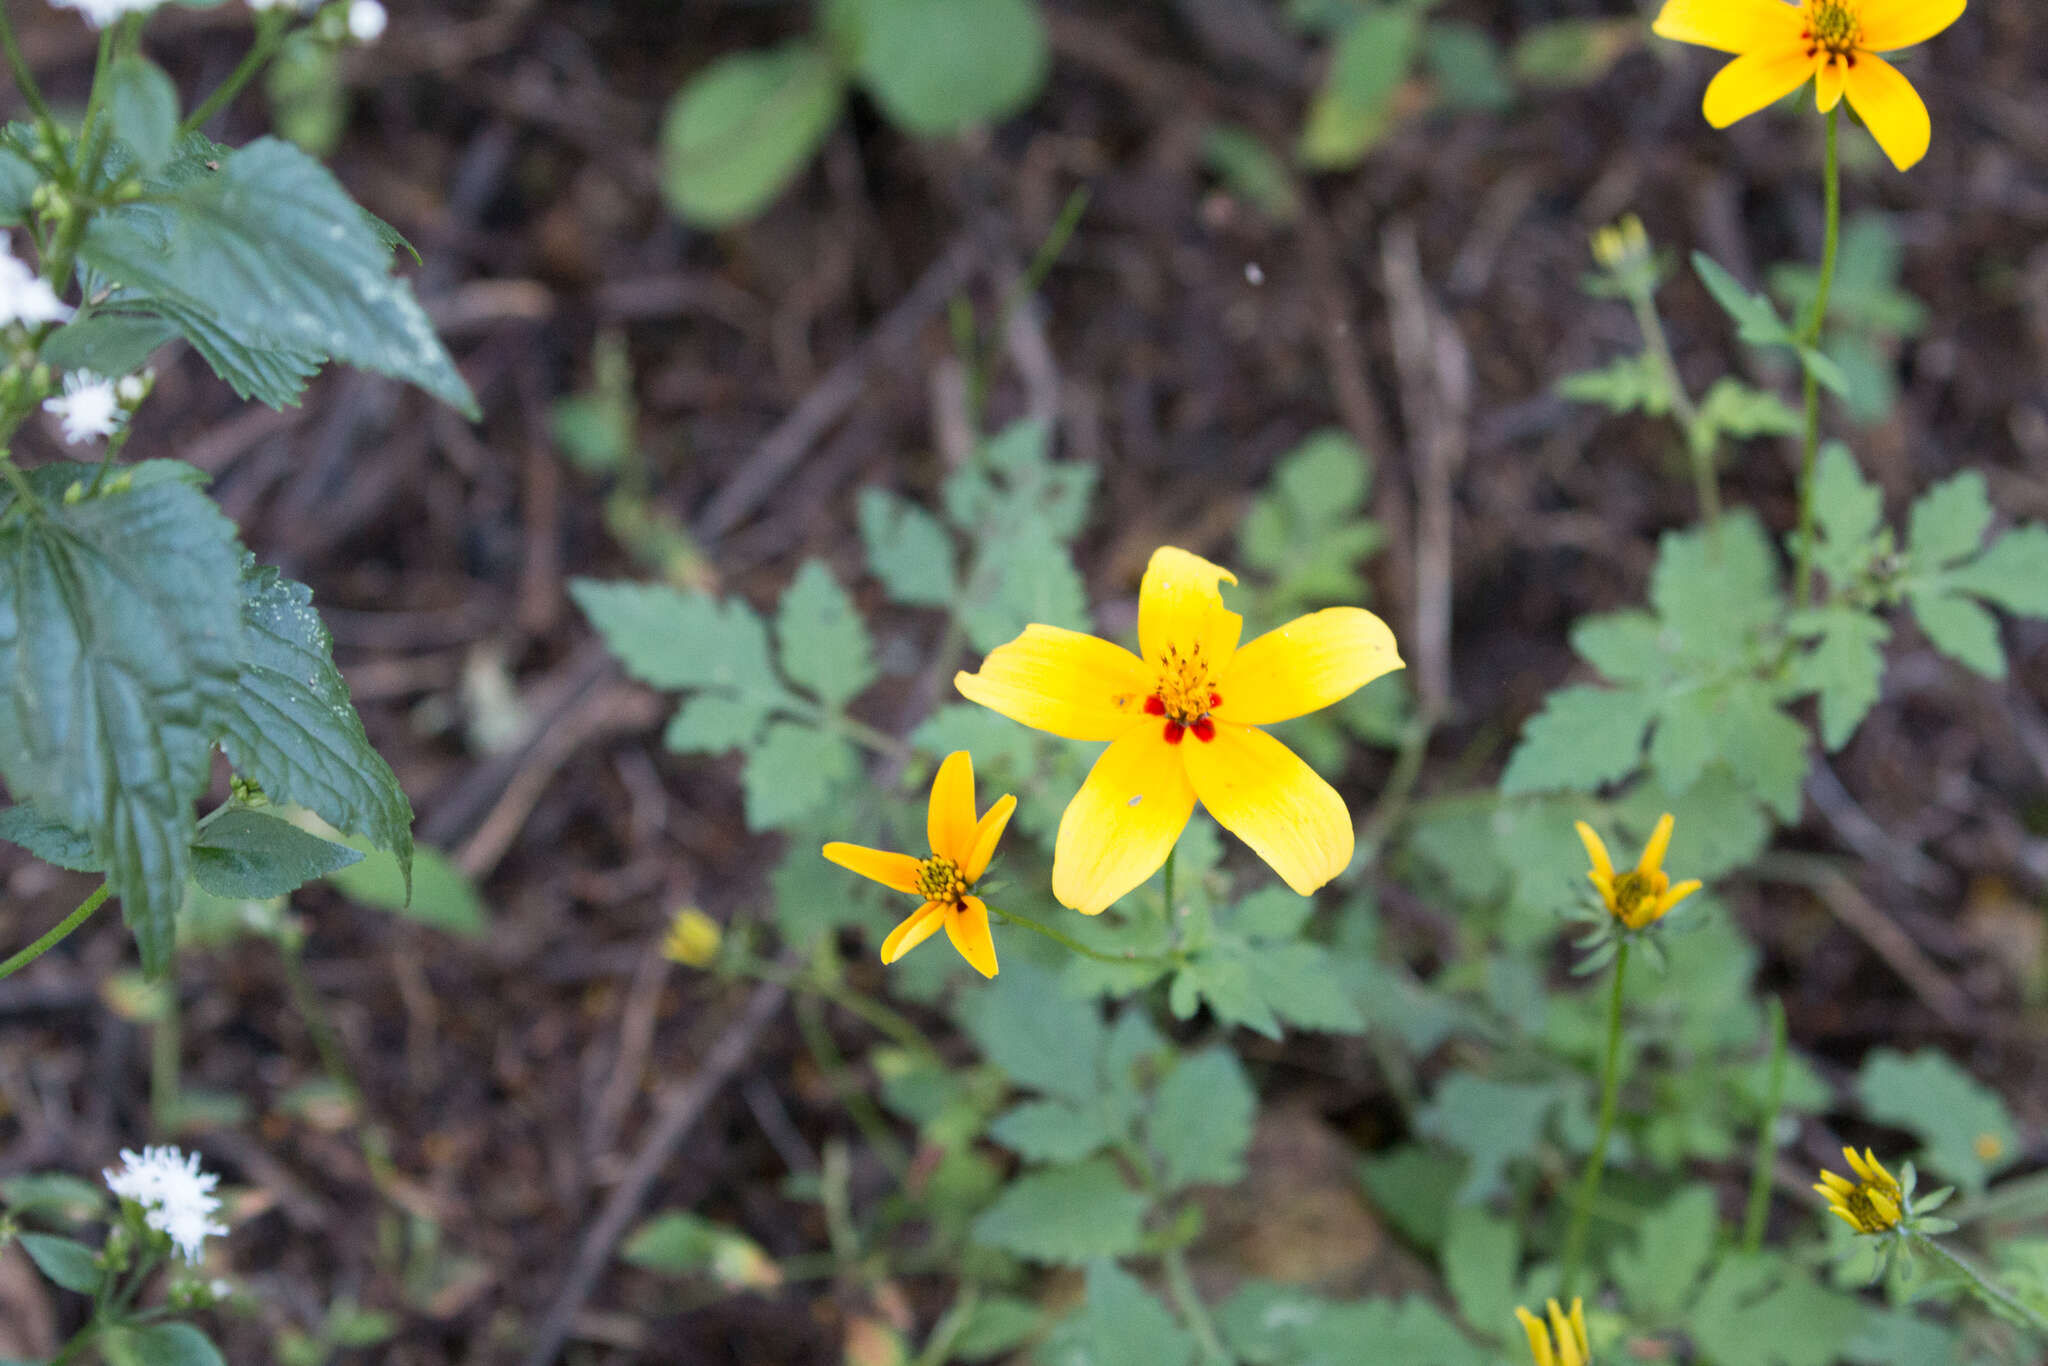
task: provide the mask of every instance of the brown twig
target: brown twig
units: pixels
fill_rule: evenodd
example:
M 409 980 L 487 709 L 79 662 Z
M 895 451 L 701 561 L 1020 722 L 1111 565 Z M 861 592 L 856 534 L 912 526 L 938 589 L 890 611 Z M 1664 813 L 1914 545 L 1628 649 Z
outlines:
M 1766 854 L 1754 864 L 1755 875 L 1766 880 L 1798 884 L 1814 892 L 1837 918 L 1887 964 L 1946 1026 L 1959 1029 L 1965 1027 L 1971 1010 L 1969 997 L 1924 954 L 1918 945 L 1829 860 L 1815 856 L 1782 851 Z

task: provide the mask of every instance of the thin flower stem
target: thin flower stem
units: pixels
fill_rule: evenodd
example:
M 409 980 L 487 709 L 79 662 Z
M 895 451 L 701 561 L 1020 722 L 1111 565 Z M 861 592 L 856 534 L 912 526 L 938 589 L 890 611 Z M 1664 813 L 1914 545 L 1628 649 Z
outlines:
M 6 59 L 17 85 L 43 133 L 54 147 L 60 145 L 59 129 L 22 54 L 10 19 L 6 12 L 4 4 L 0 4 L 0 47 L 4 47 Z
M 1082 956 L 1099 962 L 1121 966 L 1168 960 L 1159 956 L 1117 955 L 1096 950 L 1032 918 L 989 905 L 989 913 L 1007 922 L 1035 932 Z
M 1668 339 L 1649 287 L 1631 294 L 1631 302 L 1640 332 L 1653 360 L 1664 377 L 1692 469 L 1701 516 L 1710 529 L 1718 525 L 1721 510 L 1712 447 L 1702 447 L 1696 437 L 1699 413 L 1678 372 Z
M 62 921 L 29 946 L 0 964 L 0 979 L 5 979 L 37 959 L 83 924 L 112 894 L 111 883 L 104 883 Z
M 288 16 L 278 15 L 274 20 L 267 14 L 259 22 L 256 42 L 234 70 L 179 126 L 176 137 L 181 139 L 199 130 L 239 94 L 270 60 L 281 45 L 289 24 Z
M 971 1282 L 961 1287 L 952 1304 L 936 1324 L 912 1366 L 944 1366 L 951 1358 L 954 1343 L 972 1320 L 980 1295 L 979 1287 Z
M 1840 219 L 1840 183 L 1838 149 L 1839 105 L 1827 115 L 1824 168 L 1825 220 L 1823 259 L 1811 311 L 1799 336 L 1803 347 L 1817 347 L 1823 334 L 1837 261 Z M 1819 385 L 1810 363 L 1803 378 L 1804 432 L 1799 487 L 1799 522 L 1794 602 L 1802 609 L 1810 603 L 1814 523 L 1814 483 L 1819 431 Z
M 1595 1141 L 1581 1175 L 1566 1240 L 1561 1298 L 1570 1299 L 1577 1291 L 1591 1215 L 1599 1193 L 1608 1148 L 1617 1117 L 1620 1076 L 1623 992 L 1631 944 L 1623 939 L 1618 948 L 1610 991 L 1599 1118 Z
M 795 1013 L 801 1034 L 829 1088 L 833 1091 L 884 1164 L 900 1181 L 908 1173 L 909 1161 L 878 1107 L 852 1074 L 825 1024 L 816 996 L 798 994 Z
M 1162 904 L 1167 925 L 1171 928 L 1174 922 L 1174 878 L 1177 843 L 1170 848 L 1163 865 L 1162 876 L 1163 880 L 1162 897 Z
M 1767 1220 L 1778 1143 L 1777 1128 L 1783 1101 L 1787 1053 L 1787 1033 L 1785 1012 L 1780 999 L 1773 995 L 1768 1006 L 1771 1043 L 1766 1099 L 1757 1139 L 1742 1240 L 1744 1251 L 1752 1254 L 1760 1250 Z
M 163 998 L 161 1013 L 151 1025 L 149 1036 L 150 1107 L 152 1126 L 161 1137 L 171 1137 L 181 1129 L 182 1091 L 181 1063 L 182 1043 L 181 1005 L 174 971 L 170 971 L 162 982 Z
M 1917 1247 L 1958 1275 L 1970 1289 L 1988 1304 L 2026 1326 L 2042 1338 L 2048 1338 L 2048 1318 L 2000 1286 L 1972 1263 L 1934 1239 L 1922 1233 L 1908 1231 L 1908 1236 Z
M 1169 1292 L 1184 1321 L 1196 1338 L 1204 1361 L 1236 1366 L 1236 1359 L 1224 1345 L 1214 1323 L 1195 1289 L 1182 1248 L 1175 1246 L 1167 1249 L 1162 1256 Z

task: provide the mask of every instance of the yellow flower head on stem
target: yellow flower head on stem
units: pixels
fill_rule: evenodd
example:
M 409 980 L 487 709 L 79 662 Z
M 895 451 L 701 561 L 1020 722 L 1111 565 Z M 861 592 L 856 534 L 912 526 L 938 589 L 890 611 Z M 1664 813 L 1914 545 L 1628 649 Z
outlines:
M 1963 14 L 1967 0 L 1761 0 L 1667 0 L 1652 29 L 1660 36 L 1736 54 L 1709 85 L 1704 98 L 1704 114 L 1717 129 L 1763 109 L 1813 79 L 1820 111 L 1831 111 L 1845 96 L 1889 158 L 1902 172 L 1918 162 L 1928 149 L 1932 131 L 1926 106 L 1908 79 L 1878 54 L 1916 45 L 1945 30 Z
M 1583 820 L 1575 824 L 1592 866 L 1587 874 L 1610 913 L 1630 930 L 1640 930 L 1660 919 L 1673 908 L 1703 886 L 1696 878 L 1674 885 L 1661 866 L 1672 836 L 1675 818 L 1667 812 L 1659 820 L 1634 870 L 1617 874 L 1602 838 Z
M 982 975 L 992 978 L 999 972 L 985 903 L 968 891 L 985 871 L 1016 805 L 1016 797 L 1006 794 L 977 819 L 971 755 L 957 750 L 943 761 L 933 781 L 928 807 L 928 838 L 932 853 L 927 859 L 839 842 L 824 844 L 822 852 L 827 859 L 893 889 L 922 899 L 923 904 L 888 935 L 881 948 L 881 961 L 891 964 L 943 927 L 956 950 Z
M 1549 1324 L 1524 1307 L 1517 1307 L 1515 1312 L 1527 1335 L 1535 1366 L 1591 1366 L 1592 1359 L 1587 1337 L 1582 1300 L 1574 1297 L 1569 1313 L 1564 1312 L 1556 1299 L 1549 1300 L 1547 1306 Z
M 1242 618 L 1224 607 L 1218 584 L 1236 581 L 1229 571 L 1181 549 L 1163 546 L 1152 555 L 1139 591 L 1139 655 L 1095 637 L 1037 623 L 987 656 L 979 671 L 955 676 L 961 694 L 1023 724 L 1074 740 L 1110 742 L 1063 816 L 1056 839 L 1053 890 L 1059 901 L 1088 915 L 1098 914 L 1161 868 L 1199 801 L 1301 894 L 1310 894 L 1348 866 L 1355 846 L 1351 818 L 1337 792 L 1285 746 L 1259 728 L 1327 707 L 1402 664 L 1387 624 L 1361 608 L 1337 607 L 1306 615 L 1240 646 Z
M 722 932 L 717 922 L 697 908 L 689 907 L 678 911 L 672 920 L 662 946 L 662 954 L 670 960 L 690 967 L 705 968 L 717 958 L 722 938 Z
M 1853 1148 L 1844 1148 L 1844 1157 L 1859 1179 L 1852 1181 L 1826 1169 L 1820 1173 L 1822 1183 L 1813 1188 L 1828 1200 L 1830 1210 L 1860 1234 L 1870 1235 L 1882 1234 L 1897 1226 L 1900 1221 L 1904 1198 L 1901 1185 L 1867 1148 L 1861 1156 Z

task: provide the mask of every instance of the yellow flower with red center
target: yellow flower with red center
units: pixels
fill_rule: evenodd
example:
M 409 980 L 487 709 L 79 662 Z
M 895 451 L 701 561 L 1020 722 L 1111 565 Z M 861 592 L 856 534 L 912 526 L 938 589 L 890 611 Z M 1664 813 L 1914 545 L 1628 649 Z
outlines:
M 1867 1147 L 1860 1157 L 1852 1148 L 1844 1148 L 1844 1157 L 1860 1179 L 1853 1182 L 1833 1172 L 1824 1170 L 1820 1174 L 1822 1183 L 1813 1188 L 1828 1199 L 1830 1210 L 1857 1232 L 1868 1235 L 1882 1234 L 1897 1226 L 1900 1221 L 1904 1198 L 1902 1186 Z
M 1715 127 L 1725 127 L 1764 108 L 1813 79 L 1820 111 L 1832 111 L 1845 96 L 1889 158 L 1902 172 L 1918 162 L 1928 149 L 1932 131 L 1926 106 L 1908 79 L 1878 54 L 1916 45 L 1945 30 L 1963 14 L 1967 0 L 1771 0 L 1667 0 L 1652 29 L 1659 36 L 1736 54 L 1707 87 L 1704 114 Z
M 1564 1313 L 1556 1299 L 1549 1300 L 1547 1306 L 1549 1325 L 1526 1308 L 1517 1306 L 1515 1312 L 1527 1335 L 1535 1366 L 1591 1366 L 1592 1359 L 1588 1343 L 1582 1300 L 1574 1297 L 1569 1314 Z
M 1069 739 L 1110 742 L 1065 812 L 1056 837 L 1053 890 L 1060 903 L 1095 915 L 1147 880 L 1166 860 L 1199 800 L 1220 823 L 1252 847 L 1297 892 L 1307 896 L 1349 865 L 1355 844 L 1351 818 L 1339 794 L 1284 745 L 1259 728 L 1327 707 L 1402 664 L 1391 631 L 1376 615 L 1344 606 L 1307 614 L 1240 647 L 1242 617 L 1224 607 L 1217 584 L 1237 581 L 1230 572 L 1184 550 L 1164 546 L 1153 554 L 1141 584 L 1138 626 L 1140 654 L 1084 634 L 1036 623 L 988 655 L 978 672 L 955 676 L 962 695 L 1022 723 Z
M 881 947 L 881 961 L 891 964 L 943 927 L 953 945 L 974 969 L 991 978 L 999 972 L 985 903 L 968 891 L 985 871 L 1016 805 L 1015 797 L 1007 794 L 976 818 L 972 761 L 968 751 L 955 751 L 943 761 L 933 781 L 928 808 L 928 840 L 933 853 L 926 859 L 836 841 L 822 846 L 825 858 L 893 889 L 922 898 L 924 903 L 889 934 Z
M 1599 892 L 1609 912 L 1630 930 L 1640 930 L 1660 919 L 1682 901 L 1704 885 L 1696 878 L 1673 886 L 1661 866 L 1674 830 L 1674 817 L 1665 812 L 1653 832 L 1635 869 L 1617 874 L 1604 842 L 1588 823 L 1579 820 L 1575 825 L 1592 865 L 1587 876 Z

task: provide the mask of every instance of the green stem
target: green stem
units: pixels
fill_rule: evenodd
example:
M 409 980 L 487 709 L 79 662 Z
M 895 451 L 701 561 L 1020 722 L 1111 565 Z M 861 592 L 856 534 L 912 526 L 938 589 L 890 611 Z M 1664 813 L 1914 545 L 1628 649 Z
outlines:
M 181 1009 L 175 973 L 173 969 L 167 973 L 161 984 L 164 993 L 161 1013 L 151 1026 L 149 1038 L 150 1062 L 150 1103 L 152 1123 L 160 1137 L 174 1137 L 180 1129 L 181 1092 Z
M 889 1007 L 818 972 L 790 968 L 737 950 L 721 962 L 721 968 L 746 979 L 776 984 L 795 992 L 812 995 L 844 1009 L 906 1049 L 931 1057 L 936 1051 L 914 1023 Z
M 79 135 L 79 157 L 75 167 L 77 186 L 87 193 L 97 190 L 100 163 L 111 135 L 111 120 L 106 115 L 106 103 L 110 90 L 109 72 L 115 43 L 115 28 L 110 27 L 101 31 L 97 52 L 95 70 Z
M 1702 444 L 1697 436 L 1699 413 L 1678 372 L 1673 354 L 1652 294 L 1645 288 L 1631 295 L 1631 302 L 1639 329 L 1651 356 L 1664 378 L 1687 450 L 1701 515 L 1710 529 L 1718 526 L 1721 510 L 1712 446 Z
M 1786 1071 L 1787 1045 L 1786 1016 L 1780 999 L 1773 995 L 1768 1005 L 1771 1046 L 1765 1106 L 1757 1138 L 1742 1241 L 1744 1251 L 1753 1254 L 1760 1250 L 1767 1220 L 1778 1143 L 1777 1130 L 1782 1105 Z
M 823 1020 L 816 997 L 798 994 L 795 1012 L 799 1029 L 819 1071 L 882 1162 L 901 1181 L 906 1175 L 910 1164 L 881 1111 L 851 1073 Z
M 1914 1245 L 1958 1275 L 1970 1289 L 1988 1304 L 2026 1326 L 2039 1336 L 2048 1339 L 2048 1318 L 2005 1290 L 1970 1262 L 1924 1234 L 1909 1231 L 1908 1235 Z
M 1163 880 L 1162 903 L 1167 924 L 1171 928 L 1174 923 L 1174 879 L 1177 843 L 1169 851 L 1163 865 L 1162 876 Z
M 42 132 L 53 148 L 61 146 L 60 130 L 33 77 L 19 46 L 11 21 L 6 12 L 4 4 L 0 4 L 0 47 L 4 47 L 6 59 L 16 83 Z
M 1165 960 L 1156 956 L 1122 955 L 1105 953 L 1090 947 L 1032 918 L 989 905 L 989 913 L 1007 922 L 1037 933 L 1088 959 L 1121 966 Z
M 1595 1142 L 1581 1174 L 1565 1245 L 1561 1298 L 1568 1300 L 1576 1293 L 1592 1211 L 1598 1196 L 1608 1148 L 1617 1117 L 1620 1076 L 1623 993 L 1630 946 L 1626 939 L 1619 944 L 1610 991 L 1600 1107 Z
M 0 964 L 0 979 L 5 979 L 34 961 L 82 925 L 112 894 L 111 883 L 104 883 L 62 921 L 33 943 Z
M 303 947 L 296 937 L 280 944 L 280 956 L 291 1001 L 306 1028 L 327 1079 L 345 1096 L 356 1115 L 356 1127 L 361 1151 L 373 1181 L 380 1191 L 388 1191 L 398 1173 L 384 1132 L 371 1121 L 364 1095 L 354 1076 L 323 1001 L 304 970 Z
M 962 1285 L 953 1303 L 937 1323 L 912 1366 L 944 1366 L 951 1358 L 953 1345 L 971 1321 L 980 1298 L 979 1286 L 970 1283 Z
M 265 14 L 259 21 L 256 42 L 235 69 L 179 126 L 177 138 L 181 139 L 200 129 L 216 114 L 235 98 L 273 56 L 281 45 L 289 24 L 289 16 Z
M 1799 336 L 1804 347 L 1817 347 L 1823 333 L 1836 266 L 1840 220 L 1840 183 L 1838 149 L 1839 104 L 1827 116 L 1824 169 L 1825 217 L 1823 259 L 1811 312 Z M 1814 478 L 1817 455 L 1819 424 L 1819 387 L 1810 364 L 1805 366 L 1803 389 L 1805 416 L 1799 492 L 1799 523 L 1795 585 L 1795 604 L 1802 609 L 1810 603 L 1814 521 Z
M 1169 1292 L 1186 1325 L 1196 1337 L 1204 1360 L 1236 1366 L 1236 1359 L 1223 1344 L 1214 1323 L 1196 1291 L 1182 1249 L 1177 1246 L 1166 1249 L 1162 1256 Z

